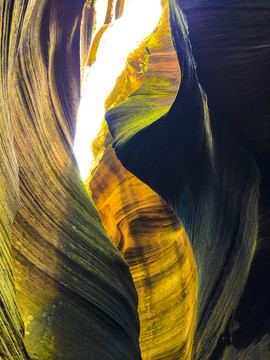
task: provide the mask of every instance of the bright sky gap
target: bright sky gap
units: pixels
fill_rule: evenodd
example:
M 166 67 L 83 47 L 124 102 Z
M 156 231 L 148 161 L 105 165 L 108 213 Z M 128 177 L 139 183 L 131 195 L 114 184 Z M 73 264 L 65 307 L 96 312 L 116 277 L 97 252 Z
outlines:
M 114 86 L 117 78 L 125 67 L 127 55 L 137 48 L 144 38 L 148 36 L 154 29 L 160 19 L 162 8 L 159 0 L 126 0 L 123 16 L 118 20 L 113 22 L 103 35 L 98 50 L 95 63 L 92 66 L 85 69 L 85 78 L 83 84 L 81 101 L 78 112 L 76 134 L 74 144 L 74 151 L 82 179 L 84 180 L 88 177 L 93 157 L 91 148 L 91 144 L 99 132 L 105 111 L 104 107 L 104 103 Z M 102 26 L 105 18 L 107 4 L 107 0 L 101 0 L 97 2 L 97 23 L 96 32 Z

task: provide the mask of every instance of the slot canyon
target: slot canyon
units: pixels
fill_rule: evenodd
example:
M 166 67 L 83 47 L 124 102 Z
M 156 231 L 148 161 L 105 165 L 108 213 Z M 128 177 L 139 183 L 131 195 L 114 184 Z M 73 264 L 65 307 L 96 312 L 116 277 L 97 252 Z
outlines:
M 115 22 L 123 18 L 131 0 L 0 0 L 1 21 L 0 152 L 0 360 L 270 360 L 270 350 L 270 153 L 270 0 L 155 0 L 161 7 L 161 16 L 154 28 L 126 58 L 124 67 L 104 100 L 104 119 L 96 119 L 91 107 L 98 99 L 89 99 L 89 121 L 100 121 L 100 127 L 91 146 L 86 147 L 84 158 L 93 160 L 86 179 L 82 179 L 74 149 L 77 119 L 85 75 L 97 61 L 100 44 Z M 139 11 L 150 18 L 153 14 L 146 0 Z M 105 12 L 100 24 L 98 10 L 101 3 L 105 4 Z M 140 28 L 143 16 L 136 12 L 136 27 Z

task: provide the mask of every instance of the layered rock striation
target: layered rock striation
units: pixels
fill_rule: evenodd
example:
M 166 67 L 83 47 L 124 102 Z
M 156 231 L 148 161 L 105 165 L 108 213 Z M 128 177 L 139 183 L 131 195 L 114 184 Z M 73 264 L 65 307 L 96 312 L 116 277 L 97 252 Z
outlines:
M 197 276 L 193 256 L 188 239 L 183 228 L 173 212 L 162 200 L 158 195 L 124 168 L 116 157 L 110 143 L 108 141 L 102 159 L 95 170 L 89 184 L 90 192 L 100 214 L 102 222 L 110 237 L 127 260 L 138 294 L 139 303 L 138 308 L 141 329 L 140 334 L 140 346 L 143 359 L 160 358 L 173 359 L 177 358 L 190 359 L 192 344 L 197 295 Z
M 1 16 L 0 155 L 0 356 L 3 360 L 135 359 L 266 360 L 270 357 L 269 284 L 269 123 L 269 5 L 267 0 L 191 1 L 169 0 L 170 35 L 164 18 L 155 31 L 129 59 L 126 68 L 106 104 L 109 135 L 105 123 L 95 146 L 97 165 L 89 181 L 94 204 L 80 179 L 72 149 L 84 65 L 95 60 L 95 49 L 89 51 L 95 22 L 95 1 L 33 0 L 3 0 L 0 7 Z M 104 32 L 112 19 L 113 1 L 108 1 Z M 115 10 L 117 19 L 124 12 L 124 0 L 117 0 Z
M 23 336 L 24 332 L 23 323 L 17 307 L 14 280 L 12 259 L 11 252 L 11 243 L 12 229 L 14 217 L 19 206 L 19 186 L 18 167 L 13 145 L 13 134 L 11 122 L 10 107 L 9 99 L 11 90 L 11 84 L 13 76 L 15 63 L 14 59 L 17 53 L 23 13 L 20 9 L 11 2 L 5 2 L 1 4 L 0 25 L 0 45 L 1 43 L 0 74 L 1 81 L 0 84 L 0 357 L 7 360 L 16 359 L 28 359 L 23 342 Z
M 256 257 L 260 252 L 260 246 L 256 247 L 258 230 L 258 212 L 260 216 L 259 224 L 264 224 L 264 236 L 268 234 L 264 215 L 268 212 L 265 199 L 260 201 L 258 210 L 259 190 L 265 195 L 265 187 L 259 187 L 260 175 L 266 179 L 265 168 L 260 166 L 264 156 L 254 159 L 255 154 L 238 137 L 238 126 L 243 125 L 248 112 L 258 114 L 256 124 L 265 129 L 265 115 L 269 116 L 269 100 L 268 87 L 263 85 L 262 94 L 256 93 L 254 103 L 251 99 L 252 91 L 262 84 L 261 71 L 255 72 L 254 64 L 262 64 L 265 71 L 265 56 L 269 56 L 266 33 L 259 34 L 260 16 L 254 17 L 250 25 L 255 33 L 252 41 L 262 48 L 257 60 L 248 44 L 241 42 L 246 22 L 250 20 L 249 14 L 253 14 L 252 1 L 248 3 L 230 2 L 229 6 L 207 2 L 183 2 L 183 6 L 191 20 L 194 27 L 193 37 L 197 39 L 195 51 L 198 55 L 198 72 L 190 44 L 187 20 L 180 9 L 177 1 L 169 1 L 170 11 L 171 31 L 181 70 L 181 84 L 173 105 L 165 110 L 163 106 L 164 93 L 145 90 L 146 82 L 124 102 L 107 111 L 106 118 L 110 131 L 114 139 L 113 146 L 119 159 L 125 167 L 153 189 L 172 207 L 185 228 L 191 244 L 198 272 L 198 299 L 196 323 L 192 359 L 240 358 L 246 356 L 255 358 L 258 350 L 263 358 L 268 358 L 269 328 L 268 320 L 256 331 L 246 329 L 247 322 L 243 316 L 246 304 L 252 310 L 255 322 L 256 315 L 269 314 L 266 308 L 259 310 L 260 304 L 266 304 L 269 294 L 266 281 L 263 286 L 255 281 Z M 230 43 L 216 41 L 216 47 L 211 47 L 218 34 L 212 25 L 220 26 L 219 17 L 228 22 Z M 241 52 L 243 48 L 250 56 L 234 67 L 227 59 Z M 230 28 L 231 14 L 238 11 L 238 25 L 234 24 L 236 33 Z M 247 300 L 247 286 L 250 297 L 251 290 L 261 292 L 258 299 Z M 256 13 L 267 17 L 267 6 L 264 2 L 261 7 L 255 9 Z M 212 85 L 208 103 L 206 94 L 200 83 L 200 78 L 207 88 Z M 262 275 L 268 268 L 265 257 L 257 275 Z M 241 97 L 238 105 L 236 94 L 232 96 L 238 87 L 245 87 L 244 91 L 237 94 Z M 138 103 L 142 93 L 144 100 L 142 108 Z M 257 337 L 246 339 L 248 331 Z M 216 55 L 208 57 L 208 47 Z M 230 75 L 223 72 L 223 66 L 230 70 Z M 247 88 L 240 80 L 250 81 Z M 213 35 L 206 38 L 204 30 Z M 235 113 L 239 120 L 234 124 Z M 267 136 L 258 130 L 258 135 Z M 210 22 L 211 15 L 216 22 Z M 210 66 L 215 63 L 214 72 Z M 218 80 L 224 76 L 224 83 Z M 219 97 L 222 102 L 214 100 Z M 242 12 L 246 11 L 247 19 Z M 250 127 L 247 132 L 253 133 Z M 249 96 L 243 95 L 250 91 Z
M 3 128 L 3 155 L 3 196 L 4 227 L 1 248 L 6 257 L 1 267 L 1 281 L 1 301 L 3 332 L 1 328 L 1 358 L 21 360 L 27 357 L 22 343 L 23 325 L 16 306 L 17 302 L 25 327 L 24 343 L 31 359 L 102 359 L 141 358 L 138 342 L 139 326 L 137 311 L 137 295 L 128 266 L 120 253 L 108 237 L 93 203 L 86 191 L 79 176 L 72 148 L 80 89 L 80 27 L 84 1 L 69 2 L 61 1 L 32 1 L 28 2 L 17 2 L 13 9 L 11 1 L 3 17 L 13 21 L 3 27 L 2 39 L 7 39 L 2 48 L 10 49 L 10 68 L 2 68 L 6 76 L 4 94 L 1 100 L 7 110 L 1 117 Z M 13 224 L 12 253 L 16 285 L 16 299 L 14 292 L 14 283 L 11 270 L 10 241 L 12 221 L 19 204 L 20 194 L 20 207 Z M 7 41 L 19 24 L 18 37 Z M 9 61 L 3 57 L 4 66 Z M 14 147 L 11 141 L 14 135 Z
M 128 263 L 138 294 L 139 305 L 138 310 L 141 328 L 140 335 L 140 346 L 143 359 L 190 359 L 192 348 L 197 295 L 197 276 L 192 251 L 184 229 L 172 210 L 157 194 L 123 167 L 112 149 L 112 139 L 104 123 L 102 129 L 93 146 L 96 163 L 88 180 L 89 191 L 100 214 L 102 222 L 112 240 L 123 254 Z M 127 98 L 131 102 L 135 90 L 139 94 L 137 98 L 137 108 L 143 109 L 147 113 L 151 113 L 155 106 L 147 104 L 143 107 L 145 95 L 163 93 L 162 102 L 164 109 L 168 109 L 174 100 L 179 86 L 180 76 L 180 71 L 175 51 L 173 47 L 170 35 L 168 6 L 165 6 L 163 14 L 157 27 L 127 59 L 126 67 L 118 78 L 115 87 L 106 100 L 105 105 L 107 109 L 121 103 Z

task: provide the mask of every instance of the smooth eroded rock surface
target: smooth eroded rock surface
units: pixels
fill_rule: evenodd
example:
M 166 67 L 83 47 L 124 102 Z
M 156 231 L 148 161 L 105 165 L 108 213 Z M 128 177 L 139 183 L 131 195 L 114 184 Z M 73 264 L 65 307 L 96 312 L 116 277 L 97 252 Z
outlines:
M 270 356 L 269 279 L 269 203 L 269 120 L 270 116 L 269 71 L 269 4 L 267 0 L 180 0 L 169 0 L 170 32 L 166 13 L 157 28 L 128 59 L 127 66 L 106 102 L 109 133 L 105 122 L 94 145 L 96 165 L 89 183 L 100 217 L 80 178 L 72 150 L 80 95 L 80 81 L 83 77 L 84 65 L 93 63 L 101 35 L 90 51 L 95 20 L 95 0 L 2 0 L 0 7 L 1 19 L 0 143 L 0 358 L 4 360 L 89 360 L 163 359 L 224 360 L 268 360 Z M 114 17 L 119 18 L 124 10 L 125 0 L 109 1 L 105 18 L 105 30 Z
M 0 76 L 1 80 L 0 87 L 0 358 L 6 360 L 23 360 L 28 358 L 23 343 L 24 326 L 17 307 L 14 283 L 13 268 L 10 244 L 14 217 L 19 206 L 19 189 L 18 166 L 14 151 L 12 126 L 10 116 L 10 107 L 9 100 L 15 63 L 14 58 L 16 57 L 23 14 L 18 5 L 11 2 L 2 2 L 0 9 L 0 44 L 1 48 L 0 69 Z
M 105 125 L 93 145 L 96 162 L 88 181 L 90 193 L 100 214 L 102 222 L 111 238 L 123 254 L 129 265 L 139 297 L 139 305 L 138 309 L 141 327 L 140 338 L 140 346 L 143 359 L 190 359 L 192 349 L 194 322 L 196 311 L 197 289 L 197 276 L 193 256 L 187 236 L 181 224 L 169 206 L 152 190 L 124 168 L 116 157 L 111 145 L 112 140 Z M 138 87 L 141 95 L 138 99 L 137 107 L 143 108 L 143 100 L 146 93 L 162 91 L 163 96 L 163 104 L 166 109 L 172 104 L 178 89 L 180 77 L 180 71 L 175 51 L 170 38 L 168 7 L 165 7 L 160 23 L 150 36 L 142 42 L 139 48 L 129 55 L 126 66 L 122 73 L 117 80 L 115 87 L 107 99 L 105 104 L 107 108 L 120 103 L 128 97 L 132 101 L 132 94 Z M 152 110 L 146 105 L 144 112 L 149 112 Z
M 169 1 L 172 38 L 177 52 L 181 71 L 181 82 L 178 94 L 172 106 L 166 109 L 163 105 L 166 100 L 166 94 L 147 87 L 147 79 L 143 84 L 127 101 L 109 110 L 105 116 L 114 139 L 113 146 L 119 159 L 126 168 L 155 190 L 175 211 L 184 226 L 192 246 L 198 273 L 198 305 L 192 359 L 209 359 L 213 354 L 213 360 L 223 356 L 222 349 L 235 345 L 237 355 L 241 356 L 245 330 L 244 309 L 241 304 L 245 301 L 245 287 L 249 280 L 250 268 L 256 246 L 258 226 L 259 166 L 260 162 L 253 159 L 249 150 L 235 136 L 236 128 L 227 127 L 226 119 L 231 120 L 229 113 L 237 110 L 231 100 L 226 103 L 227 118 L 223 120 L 209 107 L 206 95 L 200 84 L 192 51 L 186 19 L 180 9 L 177 1 Z M 250 85 L 259 86 L 261 81 L 260 72 L 254 73 L 253 68 L 243 66 L 242 70 L 247 77 L 252 75 Z M 239 115 L 244 122 L 247 106 L 254 112 L 259 103 L 250 101 Z M 206 15 L 212 11 L 226 12 L 226 7 L 212 5 L 204 9 Z M 261 301 L 265 302 L 268 296 L 267 286 L 259 300 L 253 299 L 253 306 L 260 306 Z M 267 335 L 262 346 L 264 359 L 268 357 Z M 229 92 L 234 84 L 221 83 L 216 85 Z M 201 36 L 200 48 L 206 50 L 213 45 L 204 43 Z M 244 37 L 241 17 L 238 17 L 238 29 Z M 143 90 L 143 108 L 137 104 Z M 269 332 L 269 327 L 265 323 L 261 336 Z M 228 55 L 232 49 L 224 44 L 223 51 Z M 253 281 L 253 291 L 260 289 L 261 285 Z M 263 209 L 262 221 L 267 211 L 260 204 L 259 215 Z M 252 337 L 244 345 L 246 349 L 254 341 Z M 241 41 L 239 36 L 231 34 L 234 42 Z M 230 5 L 236 11 L 239 4 L 233 1 Z M 242 313 L 242 318 L 235 315 L 236 309 Z M 253 59 L 257 65 L 263 60 L 259 54 L 257 62 Z M 230 68 L 232 78 L 237 69 Z M 263 311 L 268 317 L 269 313 L 265 306 Z M 220 58 L 220 67 L 225 59 Z M 209 81 L 212 70 L 209 66 Z M 259 117 L 260 125 L 265 120 Z M 235 337 L 240 333 L 240 339 Z
M 32 359 L 44 360 L 49 359 L 140 359 L 140 352 L 138 344 L 139 328 L 137 309 L 137 294 L 126 262 L 111 241 L 102 225 L 98 214 L 80 179 L 73 154 L 72 145 L 75 129 L 76 114 L 79 101 L 80 77 L 80 25 L 84 1 L 71 2 L 59 1 L 33 1 L 28 3 L 23 24 L 12 89 L 9 99 L 13 127 L 16 156 L 20 171 L 20 191 L 21 203 L 15 219 L 12 243 L 18 305 L 25 325 L 25 345 Z

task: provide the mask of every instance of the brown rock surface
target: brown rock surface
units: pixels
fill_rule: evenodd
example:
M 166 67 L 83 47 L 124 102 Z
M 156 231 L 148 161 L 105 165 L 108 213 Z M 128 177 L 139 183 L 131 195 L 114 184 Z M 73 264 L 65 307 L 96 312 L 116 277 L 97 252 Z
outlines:
M 23 323 L 17 307 L 14 283 L 13 268 L 10 244 L 14 217 L 19 206 L 19 183 L 17 162 L 14 151 L 12 127 L 10 116 L 10 105 L 9 100 L 12 80 L 17 50 L 21 28 L 22 13 L 17 3 L 14 7 L 11 2 L 2 2 L 0 9 L 0 44 L 1 48 L 0 67 L 0 76 L 1 80 L 0 85 L 0 358 L 6 360 L 18 359 L 22 360 L 27 358 L 23 342 Z
M 73 360 L 140 359 L 137 290 L 139 297 L 138 307 L 141 324 L 140 345 L 144 359 L 253 360 L 268 360 L 270 332 L 269 301 L 269 135 L 269 0 L 190 1 L 170 0 L 170 27 L 176 53 L 169 38 L 168 13 L 155 31 L 128 60 L 127 66 L 106 104 L 109 111 L 106 116 L 112 136 L 108 135 L 105 122 L 94 145 L 97 166 L 92 174 L 91 191 L 107 231 L 103 227 L 98 213 L 79 176 L 72 149 L 83 67 L 89 58 L 94 62 L 95 48 L 91 54 L 90 46 L 95 18 L 95 0 L 3 0 L 0 5 L 1 82 L 0 95 L 0 359 L 7 360 Z M 121 16 L 126 1 L 118 0 L 115 7 L 116 18 Z M 113 2 L 109 0 L 105 22 L 111 22 Z M 113 153 L 112 146 L 121 161 L 137 178 L 122 166 Z M 128 263 L 113 244 L 111 238 L 120 249 Z
M 139 305 L 138 309 L 141 327 L 140 338 L 140 346 L 143 359 L 190 359 L 192 347 L 197 291 L 197 276 L 193 256 L 187 236 L 181 224 L 169 206 L 152 190 L 124 168 L 116 157 L 111 145 L 112 140 L 105 125 L 93 145 L 98 162 L 89 179 L 89 190 L 100 214 L 102 222 L 107 231 L 109 236 L 123 254 L 129 265 L 139 297 Z M 122 102 L 144 82 L 140 92 L 162 90 L 168 95 L 162 99 L 164 107 L 169 107 L 173 101 L 178 89 L 180 74 L 177 58 L 170 37 L 168 13 L 167 7 L 159 24 L 152 35 L 142 42 L 139 48 L 128 57 L 126 67 L 117 80 L 116 85 L 106 102 L 107 108 Z
M 167 96 L 160 88 L 156 89 L 146 82 L 125 101 L 108 110 L 105 117 L 113 138 L 113 146 L 117 156 L 125 167 L 153 189 L 172 207 L 184 226 L 192 247 L 198 274 L 198 293 L 197 310 L 192 359 L 220 359 L 231 355 L 238 359 L 246 355 L 256 358 L 256 350 L 260 351 L 261 359 L 269 359 L 269 304 L 269 282 L 266 276 L 269 271 L 269 222 L 265 214 L 269 214 L 269 174 L 265 152 L 270 147 L 265 147 L 270 130 L 264 119 L 269 118 L 269 70 L 265 63 L 269 56 L 269 5 L 263 0 L 255 4 L 254 0 L 242 1 L 183 1 L 169 0 L 171 31 L 181 70 L 181 84 L 172 106 L 166 107 Z M 249 120 L 258 130 L 263 151 L 259 152 L 251 138 L 255 138 L 249 125 L 250 138 L 244 140 L 245 127 L 240 134 L 238 125 L 244 126 L 248 114 L 254 114 Z M 186 17 L 180 8 L 183 4 L 192 23 L 190 28 Z M 250 44 L 245 34 L 247 27 L 252 35 Z M 197 57 L 193 58 L 193 44 L 195 44 Z M 201 78 L 206 87 L 206 93 L 200 83 Z M 189 31 L 193 32 L 192 43 L 189 38 Z M 248 307 L 251 317 L 245 312 Z M 235 114 L 240 117 L 235 122 Z M 259 346 L 253 346 L 257 340 Z
M 25 326 L 25 345 L 32 359 L 46 360 L 71 359 L 141 358 L 138 343 L 137 295 L 126 262 L 108 237 L 92 201 L 87 193 L 79 176 L 72 148 L 80 85 L 80 23 L 84 1 L 69 2 L 52 0 L 26 2 L 13 8 L 9 7 L 4 15 L 8 19 L 14 17 L 12 24 L 17 27 L 18 12 L 22 12 L 22 27 L 18 41 L 19 47 L 16 54 L 16 36 L 10 44 L 10 68 L 3 69 L 7 77 L 4 84 L 8 93 L 1 98 L 1 104 L 5 104 L 6 112 L 1 113 L 1 125 L 3 120 L 3 163 L 4 176 L 1 180 L 4 186 L 1 193 L 4 209 L 3 223 L 5 235 L 0 245 L 6 255 L 3 264 L 4 277 L 1 282 L 4 307 L 1 319 L 3 326 L 1 351 L 5 359 L 23 360 L 22 325 L 16 306 L 17 301 Z M 12 221 L 18 206 L 19 194 L 16 159 L 19 165 L 20 195 L 20 207 L 13 226 L 12 250 L 17 296 L 15 301 L 10 254 L 10 237 Z M 10 28 L 7 23 L 2 38 L 8 37 Z M 12 145 L 12 131 L 10 117 L 12 121 L 16 161 Z M 1 53 L 4 66 L 9 61 Z
M 110 237 L 123 254 L 129 265 L 139 297 L 139 305 L 138 309 L 141 327 L 140 338 L 140 346 L 143 359 L 190 359 L 196 308 L 197 284 L 196 271 L 193 256 L 188 239 L 183 228 L 173 212 L 156 193 L 126 170 L 116 158 L 110 142 L 108 142 L 100 164 L 94 170 L 94 174 L 89 184 L 90 192 L 100 214 L 102 222 Z

